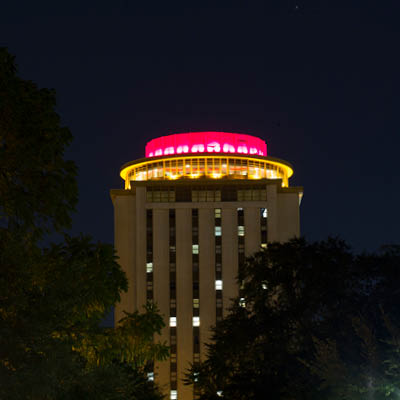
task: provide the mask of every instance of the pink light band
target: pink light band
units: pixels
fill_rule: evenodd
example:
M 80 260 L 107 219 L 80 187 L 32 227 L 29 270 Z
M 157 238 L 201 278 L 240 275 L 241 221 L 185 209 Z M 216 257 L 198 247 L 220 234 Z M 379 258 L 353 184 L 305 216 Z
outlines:
M 164 136 L 154 139 L 147 143 L 145 151 L 146 157 L 191 153 L 220 153 L 243 154 L 267 156 L 267 147 L 264 141 L 256 137 L 243 134 L 220 132 L 195 132 L 191 133 L 186 133 Z

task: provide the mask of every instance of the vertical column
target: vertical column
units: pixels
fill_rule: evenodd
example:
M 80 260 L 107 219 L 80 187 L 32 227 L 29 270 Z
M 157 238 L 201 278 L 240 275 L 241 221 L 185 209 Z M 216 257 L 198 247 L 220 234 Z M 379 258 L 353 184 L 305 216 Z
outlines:
M 261 231 L 260 222 L 260 208 L 251 207 L 247 207 L 244 209 L 245 231 L 245 237 L 246 235 L 245 244 L 245 256 L 248 257 L 259 251 L 260 251 L 260 245 L 261 241 L 260 235 Z
M 154 300 L 158 307 L 166 325 L 162 330 L 161 335 L 155 339 L 162 342 L 166 342 L 169 346 L 169 309 L 170 305 L 169 284 L 169 209 L 153 209 L 153 276 Z M 155 366 L 155 372 L 156 382 L 164 389 L 165 393 L 169 392 L 169 360 L 162 362 L 157 362 Z
M 193 387 L 184 385 L 182 381 L 185 377 L 185 373 L 190 364 L 193 360 L 193 345 L 192 322 L 192 242 L 191 209 L 187 209 L 176 209 L 176 275 L 177 317 L 176 321 L 177 333 L 177 345 L 178 351 L 177 360 L 178 380 L 177 391 L 178 399 L 190 399 L 193 395 Z
M 170 399 L 177 398 L 177 336 L 176 319 L 177 315 L 176 292 L 176 213 L 175 209 L 170 209 L 169 212 L 169 283 L 170 309 L 170 316 L 169 320 L 170 332 Z
M 278 218 L 279 218 L 278 214 L 277 197 L 277 184 L 268 184 L 267 187 L 267 197 L 268 219 L 267 221 L 268 239 L 269 242 L 277 241 L 279 240 L 278 233 Z
M 238 295 L 238 287 L 236 279 L 238 274 L 238 244 L 237 209 L 228 209 L 224 208 L 222 211 L 222 264 L 223 294 L 224 316 L 227 315 L 231 300 Z
M 123 311 L 132 312 L 136 309 L 136 288 L 134 283 L 135 279 L 135 252 L 134 252 L 136 236 L 135 227 L 135 221 L 136 217 L 135 212 L 135 196 L 132 194 L 127 195 L 125 194 L 114 197 L 114 236 L 116 252 L 119 258 L 118 262 L 126 274 L 129 283 L 128 292 L 121 293 L 121 300 L 116 306 L 114 316 L 116 325 L 120 319 L 124 317 Z
M 268 210 L 266 207 L 262 207 L 261 209 L 260 207 L 260 213 L 261 241 L 261 248 L 267 248 L 268 238 L 268 214 Z
M 291 239 L 300 235 L 300 222 L 298 194 L 297 192 L 282 191 L 278 193 L 278 211 L 279 215 L 278 236 L 278 241 L 285 242 Z
M 136 291 L 136 307 L 139 311 L 143 311 L 142 307 L 146 302 L 146 211 L 145 204 L 146 188 L 141 186 L 142 187 L 136 187 L 136 270 L 134 284 Z
M 210 330 L 211 326 L 215 325 L 216 318 L 215 311 L 216 298 L 215 293 L 215 270 L 214 229 L 214 209 L 199 209 L 199 248 L 201 249 L 200 256 L 200 316 L 200 329 L 201 347 L 200 349 L 201 359 L 204 360 L 206 355 L 206 348 L 205 344 L 209 342 L 211 334 Z

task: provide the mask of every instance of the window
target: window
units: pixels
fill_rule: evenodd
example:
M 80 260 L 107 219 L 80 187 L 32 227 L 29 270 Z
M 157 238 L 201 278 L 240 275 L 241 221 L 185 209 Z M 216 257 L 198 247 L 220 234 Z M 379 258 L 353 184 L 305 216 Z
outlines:
M 261 208 L 261 214 L 262 218 L 267 218 L 268 215 L 267 208 Z
M 221 236 L 222 232 L 222 227 L 220 226 L 215 226 L 215 236 Z
M 153 271 L 153 264 L 154 263 L 150 262 L 146 264 L 146 272 L 148 273 L 152 273 Z
M 199 245 L 197 244 L 193 244 L 192 247 L 192 254 L 199 254 Z
M 246 306 L 245 298 L 241 297 L 239 301 L 239 306 L 243 307 L 244 309 Z
M 221 280 L 216 280 L 215 283 L 215 289 L 218 290 L 222 290 L 223 288 L 223 281 Z
M 148 371 L 147 376 L 148 381 L 154 381 L 154 372 L 149 372 Z
M 177 321 L 176 317 L 170 317 L 170 324 L 169 322 L 170 327 L 176 327 Z
M 195 316 L 194 315 L 193 320 L 192 322 L 194 327 L 196 327 L 200 326 L 200 318 L 199 316 Z
M 221 209 L 219 208 L 214 210 L 215 212 L 215 218 L 221 218 Z
M 199 299 L 195 299 L 197 298 L 193 299 L 193 308 L 199 308 Z
M 238 227 L 238 236 L 244 236 L 245 234 L 245 227 L 240 225 Z
M 178 396 L 177 398 L 177 390 L 171 390 L 170 393 L 170 400 L 177 400 Z
M 267 243 L 262 243 L 261 246 L 262 248 L 266 249 L 267 247 Z

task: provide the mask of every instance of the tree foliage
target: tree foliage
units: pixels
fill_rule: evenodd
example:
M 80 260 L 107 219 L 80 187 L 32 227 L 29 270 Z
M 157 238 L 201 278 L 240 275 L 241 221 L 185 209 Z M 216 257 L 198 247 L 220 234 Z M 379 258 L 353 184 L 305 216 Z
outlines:
M 388 247 L 379 253 L 354 256 L 345 242 L 335 239 L 308 244 L 304 239 L 296 239 L 285 244 L 273 243 L 265 250 L 250 257 L 240 271 L 238 279 L 241 286 L 241 292 L 230 313 L 216 328 L 214 334 L 215 343 L 209 346 L 208 359 L 192 369 L 187 381 L 195 383 L 201 394 L 201 399 L 216 399 L 222 397 L 232 399 L 364 399 L 367 394 L 379 398 L 396 392 L 399 382 L 399 336 L 388 330 L 388 325 L 399 326 L 399 315 L 397 308 L 400 292 L 398 288 L 400 265 L 400 253 L 396 247 Z
M 56 101 L 55 90 L 40 89 L 33 82 L 22 79 L 17 75 L 14 59 L 5 48 L 0 48 L 0 209 L 1 226 L 20 226 L 27 230 L 42 233 L 51 229 L 60 230 L 70 225 L 70 212 L 74 210 L 77 200 L 76 165 L 71 161 L 63 159 L 65 149 L 72 139 L 72 135 L 68 128 L 60 125 L 60 116 L 55 112 Z
M 47 235 L 56 232 L 62 234 L 64 229 L 70 226 L 70 214 L 74 209 L 77 200 L 76 167 L 73 162 L 64 159 L 64 152 L 72 137 L 68 129 L 60 125 L 60 119 L 55 110 L 55 91 L 40 89 L 33 83 L 17 77 L 14 59 L 5 49 L 0 48 L 0 57 L 0 399 L 22 399 L 39 400 L 106 399 L 158 400 L 162 398 L 157 388 L 146 378 L 146 368 L 156 359 L 164 359 L 169 351 L 163 343 L 153 343 L 153 335 L 161 330 L 163 322 L 155 306 L 148 305 L 143 313 L 126 314 L 117 329 L 100 328 L 100 323 L 104 316 L 120 298 L 120 293 L 127 290 L 126 276 L 119 266 L 112 245 L 92 242 L 87 236 L 72 237 L 64 234 L 64 241 L 44 247 L 41 243 L 49 241 Z

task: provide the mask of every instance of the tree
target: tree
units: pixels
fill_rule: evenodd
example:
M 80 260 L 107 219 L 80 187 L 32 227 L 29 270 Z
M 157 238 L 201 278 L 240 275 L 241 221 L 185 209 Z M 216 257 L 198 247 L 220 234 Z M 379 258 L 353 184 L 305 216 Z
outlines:
M 387 345 L 382 342 L 393 337 L 385 334 L 385 325 L 380 308 L 390 313 L 390 317 L 394 324 L 398 323 L 398 313 L 395 306 L 399 295 L 396 283 L 400 269 L 400 253 L 390 248 L 383 253 L 354 256 L 345 242 L 335 239 L 308 244 L 304 239 L 296 239 L 286 243 L 272 243 L 264 250 L 251 257 L 240 270 L 238 279 L 241 286 L 240 296 L 235 302 L 228 316 L 218 324 L 214 332 L 214 343 L 209 346 L 208 359 L 197 367 L 193 367 L 187 381 L 195 383 L 201 394 L 201 399 L 216 399 L 222 397 L 232 399 L 349 399 L 364 398 L 372 383 L 371 376 L 375 377 L 376 393 L 388 393 L 385 377 L 388 371 Z M 399 348 L 392 349 L 397 358 Z
M 38 89 L 36 85 L 17 76 L 14 58 L 2 47 L 0 53 L 0 303 L 0 399 L 15 399 L 132 399 L 153 400 L 162 398 L 157 389 L 146 377 L 146 369 L 153 360 L 166 358 L 168 350 L 164 343 L 153 343 L 153 335 L 161 330 L 163 322 L 156 308 L 150 305 L 141 313 L 127 314 L 116 329 L 104 329 L 99 326 L 103 317 L 120 298 L 120 292 L 127 289 L 127 280 L 117 261 L 113 247 L 107 244 L 94 243 L 86 236 L 72 237 L 62 233 L 71 224 L 70 215 L 77 201 L 76 167 L 74 163 L 64 159 L 64 152 L 72 137 L 68 129 L 60 125 L 60 119 L 55 110 L 55 92 L 47 89 Z M 53 231 L 64 235 L 62 242 L 45 247 L 43 243 Z

